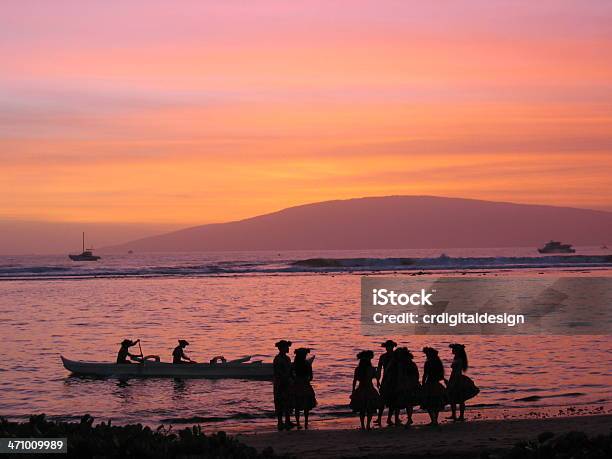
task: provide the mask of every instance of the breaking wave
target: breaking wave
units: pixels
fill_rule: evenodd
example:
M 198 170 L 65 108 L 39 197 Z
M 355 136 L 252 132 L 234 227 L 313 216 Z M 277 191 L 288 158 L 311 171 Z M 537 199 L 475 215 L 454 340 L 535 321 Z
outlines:
M 451 257 L 443 254 L 439 257 L 433 258 L 315 258 L 293 261 L 292 266 L 297 268 L 319 270 L 444 270 L 498 269 L 509 268 L 513 269 L 528 268 L 567 267 L 607 267 L 612 266 L 612 255 L 594 255 L 584 256 L 580 255 L 536 257 Z

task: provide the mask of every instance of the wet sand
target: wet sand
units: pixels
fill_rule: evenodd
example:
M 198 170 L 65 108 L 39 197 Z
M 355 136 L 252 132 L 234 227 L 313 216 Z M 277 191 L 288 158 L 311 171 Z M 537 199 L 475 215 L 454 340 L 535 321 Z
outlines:
M 560 434 L 572 431 L 582 431 L 589 435 L 608 434 L 612 426 L 612 415 L 562 417 L 543 419 L 489 420 L 461 423 L 445 423 L 437 428 L 417 425 L 407 430 L 403 428 L 380 428 L 369 431 L 362 431 L 358 429 L 330 429 L 266 433 L 236 436 L 243 442 L 261 451 L 270 445 L 276 453 L 287 453 L 302 458 L 316 458 L 380 456 L 394 457 L 407 454 L 421 456 L 454 457 L 452 456 L 478 457 L 482 451 L 492 451 L 510 448 L 521 440 L 535 440 L 539 434 L 547 431 L 556 434 Z

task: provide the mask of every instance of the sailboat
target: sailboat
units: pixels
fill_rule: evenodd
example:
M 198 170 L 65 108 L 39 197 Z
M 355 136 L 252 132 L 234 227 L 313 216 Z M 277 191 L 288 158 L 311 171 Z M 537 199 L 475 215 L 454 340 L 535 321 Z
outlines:
M 85 234 L 83 231 L 82 236 L 82 253 L 77 255 L 73 254 L 69 254 L 69 258 L 74 261 L 96 261 L 100 259 L 100 256 L 93 255 L 92 249 L 85 249 Z

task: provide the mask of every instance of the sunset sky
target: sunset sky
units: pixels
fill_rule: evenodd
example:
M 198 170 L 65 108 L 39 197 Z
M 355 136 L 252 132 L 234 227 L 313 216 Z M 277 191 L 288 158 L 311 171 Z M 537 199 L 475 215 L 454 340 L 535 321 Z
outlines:
M 338 198 L 399 194 L 426 194 L 612 210 L 612 1 L 454 1 L 414 2 L 403 0 L 349 1 L 244 1 L 48 1 L 2 1 L 0 28 L 0 219 L 56 222 L 159 223 L 182 225 L 234 220 L 298 204 Z

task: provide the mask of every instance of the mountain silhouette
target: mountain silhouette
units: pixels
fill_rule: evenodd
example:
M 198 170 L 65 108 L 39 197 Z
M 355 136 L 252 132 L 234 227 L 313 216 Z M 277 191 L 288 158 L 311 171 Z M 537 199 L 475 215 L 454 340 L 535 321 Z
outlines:
M 137 240 L 125 244 L 104 248 L 106 252 L 134 250 L 139 251 L 303 250 L 350 249 L 433 248 L 541 246 L 551 238 L 576 245 L 600 245 L 612 239 L 612 212 L 560 207 L 429 196 L 389 196 L 327 201 L 291 207 L 275 212 L 238 221 L 197 226 Z

